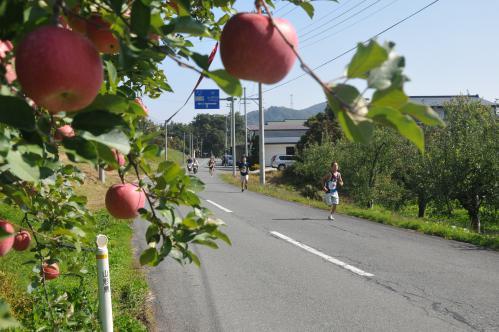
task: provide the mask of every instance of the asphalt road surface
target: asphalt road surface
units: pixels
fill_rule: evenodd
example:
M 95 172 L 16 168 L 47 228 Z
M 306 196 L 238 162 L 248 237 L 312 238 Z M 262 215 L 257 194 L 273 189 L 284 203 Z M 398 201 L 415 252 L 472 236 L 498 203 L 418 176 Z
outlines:
M 471 331 L 499 331 L 499 253 L 482 249 L 469 245 L 345 216 L 337 215 L 336 221 L 327 221 L 327 212 L 237 189 L 208 174 L 203 164 L 198 175 L 208 185 L 201 195 L 204 204 L 227 223 L 225 230 L 234 244 L 230 247 L 221 242 L 219 251 L 197 245 L 195 250 L 202 262 L 200 269 L 193 265 L 181 266 L 170 258 L 149 271 L 149 281 L 153 295 L 158 331 Z M 135 244 L 139 249 L 145 246 L 144 235 L 147 223 L 137 219 Z

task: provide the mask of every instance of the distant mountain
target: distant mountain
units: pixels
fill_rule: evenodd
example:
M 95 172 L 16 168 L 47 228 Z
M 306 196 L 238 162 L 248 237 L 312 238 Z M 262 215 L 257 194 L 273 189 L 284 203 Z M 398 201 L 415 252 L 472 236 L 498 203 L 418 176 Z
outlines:
M 326 104 L 327 103 L 323 102 L 309 107 L 301 110 L 297 110 L 285 107 L 273 106 L 266 109 L 264 113 L 265 115 L 265 121 L 282 121 L 288 119 L 301 119 L 305 120 L 325 110 Z M 247 114 L 248 120 L 248 124 L 258 124 L 258 111 L 252 111 Z

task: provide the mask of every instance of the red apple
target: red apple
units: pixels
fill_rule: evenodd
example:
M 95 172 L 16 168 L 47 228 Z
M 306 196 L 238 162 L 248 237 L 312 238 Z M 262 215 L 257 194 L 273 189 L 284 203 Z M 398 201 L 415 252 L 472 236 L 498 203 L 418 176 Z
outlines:
M 57 142 L 59 142 L 63 140 L 63 138 L 70 138 L 75 137 L 75 133 L 73 128 L 69 125 L 65 125 L 58 128 L 57 129 L 54 136 L 54 140 Z
M 118 39 L 114 35 L 110 28 L 111 24 L 101 18 L 100 16 L 95 15 L 91 17 L 86 26 L 88 38 L 93 42 L 98 51 L 107 54 L 115 54 L 119 52 L 120 47 Z
M 5 238 L 1 240 L 0 241 L 0 257 L 6 255 L 11 249 L 14 243 L 14 237 L 10 236 L 12 237 Z M 4 220 L 0 220 L 0 227 L 7 232 L 12 234 L 14 233 L 14 229 L 13 227 L 8 221 Z
M 27 249 L 30 245 L 31 241 L 31 237 L 30 233 L 24 230 L 23 230 L 19 232 L 18 232 L 14 238 L 14 240 L 13 249 L 17 251 L 23 251 Z
M 84 18 L 79 15 L 80 11 L 80 10 L 79 6 L 75 6 L 75 7 L 71 9 L 67 16 L 67 20 L 68 24 L 71 29 L 72 30 L 80 33 L 84 35 L 86 34 L 87 30 L 87 22 Z
M 295 55 L 279 33 L 272 25 L 268 17 L 260 14 L 240 13 L 232 17 L 225 26 L 221 34 L 220 43 L 221 58 L 225 68 L 230 74 L 238 78 L 269 84 L 275 83 L 284 78 L 291 69 L 296 59 Z M 286 19 L 274 18 L 277 26 L 292 45 L 296 48 L 298 44 L 298 38 L 294 28 Z
M 53 26 L 43 26 L 31 32 L 22 40 L 16 50 L 16 70 L 19 81 L 25 93 L 39 106 L 46 107 L 52 114 L 61 111 L 77 111 L 90 104 L 98 93 L 103 81 L 103 69 L 100 56 L 90 41 L 81 34 Z
M 145 193 L 137 186 L 132 184 L 116 184 L 109 188 L 106 194 L 105 201 L 106 207 L 109 213 L 114 217 L 120 219 L 129 219 L 139 216 L 138 210 L 145 207 Z
M 51 280 L 55 279 L 60 275 L 60 271 L 57 263 L 47 264 L 49 263 L 44 263 L 42 267 L 42 276 L 44 276 L 45 280 Z
M 149 111 L 147 107 L 143 102 L 141 98 L 137 98 L 133 101 L 135 101 L 135 103 L 142 107 L 142 109 L 147 117 L 148 113 L 149 115 Z
M 115 149 L 112 149 L 112 151 L 114 155 L 116 161 L 120 167 L 125 165 L 126 163 L 125 156 Z M 105 169 L 106 171 L 110 171 L 115 170 L 113 169 L 115 168 L 110 165 L 108 165 Z

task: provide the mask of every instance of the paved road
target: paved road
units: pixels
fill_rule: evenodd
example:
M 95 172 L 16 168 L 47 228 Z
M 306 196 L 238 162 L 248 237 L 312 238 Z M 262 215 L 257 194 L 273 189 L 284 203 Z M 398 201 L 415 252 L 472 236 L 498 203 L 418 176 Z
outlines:
M 334 222 L 326 220 L 327 212 L 247 192 L 242 193 L 234 187 L 223 183 L 216 177 L 210 178 L 205 167 L 201 167 L 199 175 L 208 187 L 201 195 L 208 207 L 229 225 L 225 229 L 233 241 L 232 248 L 222 244 L 219 250 L 200 247 L 195 248 L 202 262 L 202 267 L 188 266 L 183 267 L 169 259 L 149 272 L 159 331 L 467 331 L 472 330 L 499 331 L 499 253 L 480 249 L 470 245 L 441 239 L 345 216 L 338 216 Z M 145 222 L 139 220 L 134 223 L 137 230 L 136 246 L 144 247 Z M 217 203 L 218 207 L 205 200 Z

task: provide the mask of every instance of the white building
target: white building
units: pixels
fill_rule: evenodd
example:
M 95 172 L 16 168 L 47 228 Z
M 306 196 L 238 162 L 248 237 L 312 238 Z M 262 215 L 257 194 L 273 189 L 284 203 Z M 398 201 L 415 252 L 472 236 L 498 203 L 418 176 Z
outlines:
M 299 141 L 302 135 L 304 135 L 308 129 L 304 124 L 305 120 L 301 119 L 289 119 L 282 121 L 267 121 L 264 127 L 265 133 L 265 156 L 266 166 L 271 166 L 271 159 L 274 155 L 281 154 L 294 155 L 296 152 L 296 145 Z M 258 135 L 258 125 L 249 125 L 248 128 L 250 135 Z

